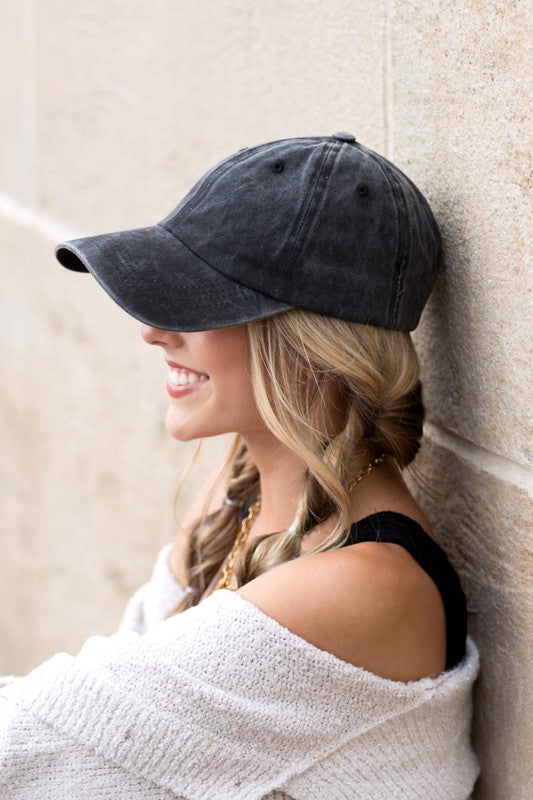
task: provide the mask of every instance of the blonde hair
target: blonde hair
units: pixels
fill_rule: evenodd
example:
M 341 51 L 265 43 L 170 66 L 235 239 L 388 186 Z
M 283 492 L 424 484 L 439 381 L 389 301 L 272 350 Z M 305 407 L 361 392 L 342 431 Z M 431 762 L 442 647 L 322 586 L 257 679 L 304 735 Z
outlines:
M 297 502 L 296 523 L 299 535 L 290 530 L 277 531 L 256 537 L 242 565 L 235 564 L 235 577 L 239 586 L 280 564 L 301 555 L 301 536 L 325 519 L 338 514 L 334 529 L 313 553 L 338 548 L 347 540 L 351 504 L 347 488 L 361 464 L 361 453 L 388 453 L 402 470 L 413 460 L 419 448 L 424 417 L 418 359 L 409 333 L 341 320 L 297 308 L 247 325 L 250 348 L 251 381 L 259 414 L 272 434 L 308 466 Z M 169 616 L 196 604 L 214 588 L 213 582 L 219 579 L 221 567 L 235 539 L 241 520 L 240 508 L 259 488 L 259 474 L 242 437 L 237 434 L 219 474 L 227 479 L 227 496 L 238 505 L 224 504 L 212 513 L 206 514 L 215 486 L 206 500 L 203 513 L 191 529 L 187 563 L 189 590 Z

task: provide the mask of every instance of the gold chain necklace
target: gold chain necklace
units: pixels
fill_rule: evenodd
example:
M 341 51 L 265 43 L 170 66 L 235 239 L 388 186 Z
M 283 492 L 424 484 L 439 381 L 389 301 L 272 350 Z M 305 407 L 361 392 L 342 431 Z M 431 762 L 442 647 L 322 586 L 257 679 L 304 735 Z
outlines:
M 261 494 L 257 498 L 252 504 L 247 515 L 242 521 L 240 528 L 226 562 L 224 568 L 222 576 L 216 588 L 217 589 L 227 588 L 233 591 L 240 587 L 229 585 L 235 556 L 240 547 L 245 542 L 254 519 L 258 513 L 261 507 Z M 347 488 L 348 493 L 354 488 L 356 484 L 369 474 L 386 457 L 386 453 L 381 453 L 362 469 Z

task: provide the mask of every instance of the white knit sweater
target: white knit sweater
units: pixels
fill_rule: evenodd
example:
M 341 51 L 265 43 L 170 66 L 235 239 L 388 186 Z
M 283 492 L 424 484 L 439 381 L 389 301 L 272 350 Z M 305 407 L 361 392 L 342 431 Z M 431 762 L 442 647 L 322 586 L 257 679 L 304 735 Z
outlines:
M 385 679 L 345 662 L 301 639 L 231 590 L 218 590 L 194 608 L 161 621 L 183 593 L 167 568 L 170 543 L 159 552 L 151 580 L 132 596 L 116 635 L 89 637 L 77 656 L 57 654 L 23 678 L 7 679 L 0 693 L 0 799 L 5 800 L 172 800 L 264 800 L 268 797 L 301 800 L 467 800 L 480 770 L 470 743 L 472 686 L 479 670 L 479 653 L 470 635 L 462 664 L 439 676 L 406 683 Z

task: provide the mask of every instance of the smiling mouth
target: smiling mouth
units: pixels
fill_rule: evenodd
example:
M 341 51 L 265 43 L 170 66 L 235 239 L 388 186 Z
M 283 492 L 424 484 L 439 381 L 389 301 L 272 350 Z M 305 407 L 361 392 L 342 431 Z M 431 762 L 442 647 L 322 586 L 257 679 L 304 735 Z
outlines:
M 182 368 L 170 367 L 168 374 L 168 382 L 174 387 L 190 386 L 197 383 L 204 382 L 209 379 L 207 375 L 199 373 Z

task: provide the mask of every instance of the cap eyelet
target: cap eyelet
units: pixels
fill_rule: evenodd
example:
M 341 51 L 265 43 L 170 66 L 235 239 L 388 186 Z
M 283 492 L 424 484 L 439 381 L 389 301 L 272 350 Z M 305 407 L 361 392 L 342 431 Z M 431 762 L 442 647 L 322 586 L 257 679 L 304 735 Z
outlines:
M 358 185 L 357 184 L 356 190 L 360 197 L 364 197 L 368 196 L 368 187 L 366 184 L 362 183 Z
M 282 161 L 275 161 L 271 166 L 271 170 L 276 173 L 281 173 L 284 169 L 284 162 Z

